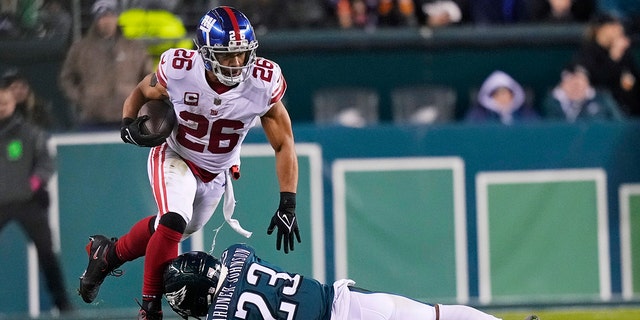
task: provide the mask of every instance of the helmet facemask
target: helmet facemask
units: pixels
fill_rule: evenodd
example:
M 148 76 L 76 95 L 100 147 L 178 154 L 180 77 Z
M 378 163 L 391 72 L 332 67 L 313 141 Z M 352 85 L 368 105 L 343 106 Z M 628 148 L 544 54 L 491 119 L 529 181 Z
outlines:
M 213 72 L 221 83 L 228 86 L 232 86 L 242 82 L 248 78 L 250 68 L 255 61 L 256 53 L 256 49 L 258 46 L 257 40 L 250 43 L 246 40 L 241 40 L 239 41 L 231 41 L 229 47 L 203 45 L 198 47 L 198 50 L 204 61 L 206 69 Z M 241 53 L 246 51 L 246 53 L 243 65 L 239 66 L 224 66 L 219 59 L 222 55 L 237 53 Z M 232 47 L 231 43 L 235 43 Z

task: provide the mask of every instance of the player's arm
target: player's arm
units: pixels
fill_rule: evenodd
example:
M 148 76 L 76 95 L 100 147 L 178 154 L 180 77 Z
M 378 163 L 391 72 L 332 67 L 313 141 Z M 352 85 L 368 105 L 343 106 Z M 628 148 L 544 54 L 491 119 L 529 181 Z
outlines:
M 279 207 L 274 215 L 266 233 L 271 234 L 276 226 L 278 227 L 276 247 L 279 250 L 284 239 L 284 252 L 287 253 L 294 248 L 294 243 L 293 239 L 295 235 L 298 242 L 301 242 L 295 213 L 296 199 L 296 194 L 298 179 L 298 165 L 291 122 L 289 115 L 283 103 L 278 100 L 265 115 L 261 117 L 262 126 L 267 138 L 275 152 L 276 166 L 276 172 L 280 188 L 280 202 Z
M 131 92 L 124 102 L 123 109 L 123 118 L 130 118 L 135 119 L 137 116 L 140 109 L 144 103 L 150 100 L 156 99 L 160 100 L 168 97 L 167 89 L 163 85 L 159 83 L 155 73 L 152 73 L 145 76 Z
M 281 192 L 290 192 L 295 193 L 297 189 L 298 177 L 298 166 L 290 117 L 283 103 L 279 100 L 271 108 L 261 119 L 262 125 L 267 138 L 275 152 L 276 162 L 276 170 Z
M 157 80 L 156 73 L 148 74 L 143 80 L 141 80 L 138 84 L 131 92 L 123 104 L 123 117 L 121 125 L 121 137 L 124 142 L 133 144 L 139 146 L 151 147 L 159 145 L 163 143 L 165 138 L 158 134 L 143 134 L 141 131 L 141 124 L 149 118 L 146 116 L 138 117 L 138 113 L 144 103 L 150 100 L 158 99 L 164 99 L 168 97 L 166 87 L 162 86 Z

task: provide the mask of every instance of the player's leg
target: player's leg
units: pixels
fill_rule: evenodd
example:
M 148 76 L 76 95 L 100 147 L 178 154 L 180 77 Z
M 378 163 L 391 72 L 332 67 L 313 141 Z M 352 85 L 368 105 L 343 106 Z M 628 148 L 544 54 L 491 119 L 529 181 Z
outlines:
M 499 319 L 481 311 L 467 306 L 457 305 L 430 305 L 398 295 L 385 293 L 371 292 L 354 288 L 350 288 L 350 296 L 349 319 L 396 320 L 413 320 L 417 319 L 430 320 L 497 320 Z
M 165 266 L 178 255 L 178 248 L 187 224 L 191 220 L 193 212 L 193 203 L 197 192 L 198 181 L 186 164 L 176 153 L 164 144 L 151 149 L 148 168 L 150 181 L 159 212 L 155 230 L 149 239 L 145 254 L 142 296 L 142 303 L 139 318 L 148 319 L 161 315 L 161 299 L 163 291 L 162 280 Z
M 115 251 L 121 263 L 134 260 L 145 255 L 147 245 L 155 228 L 155 223 L 157 219 L 157 215 L 153 215 L 144 218 L 135 223 L 128 232 L 120 237 L 115 243 Z
M 100 287 L 107 275 L 112 274 L 117 275 L 120 273 L 114 273 L 115 269 L 127 261 L 131 261 L 137 258 L 145 255 L 147 246 L 153 232 L 153 225 L 155 221 L 155 216 L 150 216 L 144 218 L 133 225 L 131 229 L 119 239 L 115 238 L 110 239 L 102 235 L 95 235 L 90 237 L 90 241 L 86 248 L 89 258 L 89 262 L 87 267 L 80 279 L 80 283 L 79 292 L 85 302 L 90 303 L 96 298 Z M 164 157 L 166 145 L 152 148 L 149 155 L 148 168 L 149 177 L 153 190 L 154 185 L 154 181 L 160 181 L 158 177 L 163 178 L 163 173 Z
M 153 215 L 142 219 L 133 225 L 129 231 L 119 239 L 115 238 L 110 239 L 102 235 L 95 235 L 90 237 L 90 241 L 86 248 L 89 258 L 89 264 L 80 279 L 80 285 L 79 292 L 85 302 L 90 303 L 96 298 L 100 287 L 107 275 L 112 275 L 119 276 L 121 273 L 116 269 L 126 262 L 134 260 L 145 255 L 147 245 L 153 232 L 154 224 L 157 216 Z
M 427 320 L 437 320 L 436 308 L 432 306 L 415 301 L 402 297 L 384 293 L 362 291 L 353 287 L 350 294 L 350 298 L 349 319 L 396 320 L 422 319 Z
M 174 212 L 169 212 L 162 215 L 156 230 L 149 240 L 144 265 L 144 269 L 142 295 L 142 301 L 139 319 L 154 319 L 153 315 L 161 315 L 161 301 L 163 290 L 163 275 L 166 265 L 178 255 L 178 247 L 187 222 L 178 214 Z
M 80 278 L 80 283 L 79 292 L 82 298 L 87 303 L 92 303 L 98 294 L 100 286 L 108 274 L 118 276 L 122 273 L 115 270 L 123 263 L 117 257 L 115 247 L 116 238 L 108 238 L 102 235 L 94 235 L 89 237 L 89 242 L 85 248 L 89 257 L 89 262 L 85 270 Z
M 178 255 L 178 246 L 181 240 L 202 228 L 206 223 L 213 213 L 224 191 L 222 185 L 224 181 L 217 178 L 212 182 L 207 184 L 191 175 L 181 176 L 175 172 L 171 173 L 167 169 L 166 174 L 167 184 L 166 213 L 162 214 L 156 229 L 149 242 L 144 265 L 143 294 L 139 319 L 156 319 L 161 318 L 162 313 L 161 309 L 163 288 L 163 275 L 165 267 Z M 175 168 L 180 164 L 174 163 L 170 168 Z M 180 172 L 191 172 L 186 169 Z
M 200 230 L 209 221 L 218 205 L 225 191 L 225 178 L 224 174 L 220 174 L 211 181 L 206 183 L 199 181 L 196 196 L 193 205 L 193 215 L 187 226 L 183 236 L 183 240 L 189 237 L 194 233 Z
M 435 306 L 439 308 L 439 317 L 435 320 L 478 320 L 482 319 L 493 320 L 500 319 L 493 316 L 471 307 L 463 305 L 444 305 L 440 304 Z
M 89 265 L 81 277 L 79 292 L 85 302 L 90 303 L 96 298 L 101 284 L 108 274 L 118 276 L 122 274 L 116 269 L 126 262 L 134 260 L 145 255 L 146 247 L 153 232 L 153 226 L 156 219 L 156 215 L 146 217 L 134 224 L 128 232 L 119 239 L 115 238 L 110 239 L 102 235 L 95 235 L 90 237 L 90 241 L 86 248 L 89 258 Z

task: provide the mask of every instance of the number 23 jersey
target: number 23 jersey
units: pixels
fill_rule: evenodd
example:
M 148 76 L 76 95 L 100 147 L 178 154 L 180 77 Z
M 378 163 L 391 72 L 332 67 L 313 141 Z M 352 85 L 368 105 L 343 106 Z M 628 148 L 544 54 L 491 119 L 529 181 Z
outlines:
M 258 57 L 250 68 L 247 79 L 229 90 L 220 94 L 212 89 L 206 79 L 203 59 L 196 50 L 176 49 L 169 49 L 162 54 L 156 73 L 159 83 L 166 87 L 177 118 L 177 127 L 167 139 L 167 144 L 183 158 L 212 173 L 220 173 L 240 163 L 240 146 L 249 130 L 254 125 L 257 118 L 264 115 L 274 103 L 279 102 L 286 90 L 286 82 L 278 65 L 270 60 Z
M 223 320 L 239 319 L 260 320 L 264 319 L 311 320 L 330 319 L 334 290 L 332 286 L 322 284 L 314 279 L 306 278 L 299 274 L 288 273 L 278 267 L 260 259 L 251 247 L 241 244 L 235 244 L 226 249 L 221 256 L 222 270 L 217 292 L 209 309 L 207 320 Z

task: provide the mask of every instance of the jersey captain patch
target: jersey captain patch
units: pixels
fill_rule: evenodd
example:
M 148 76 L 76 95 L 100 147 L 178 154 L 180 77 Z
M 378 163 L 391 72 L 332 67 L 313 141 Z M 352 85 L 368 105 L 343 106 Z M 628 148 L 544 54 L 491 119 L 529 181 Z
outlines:
M 184 104 L 187 105 L 193 106 L 197 106 L 199 101 L 199 94 L 194 92 L 185 92 L 184 95 Z

